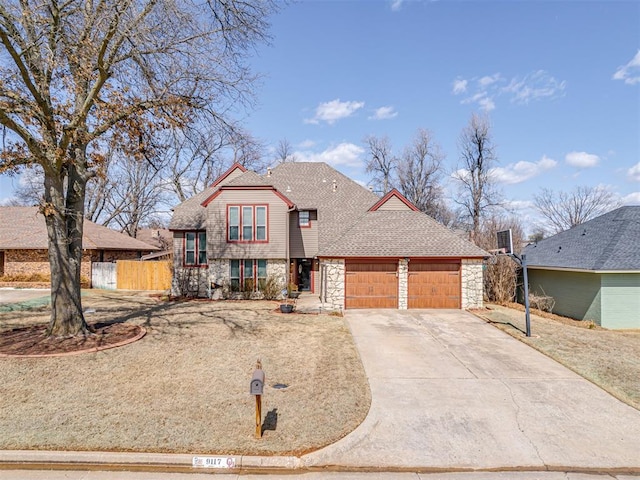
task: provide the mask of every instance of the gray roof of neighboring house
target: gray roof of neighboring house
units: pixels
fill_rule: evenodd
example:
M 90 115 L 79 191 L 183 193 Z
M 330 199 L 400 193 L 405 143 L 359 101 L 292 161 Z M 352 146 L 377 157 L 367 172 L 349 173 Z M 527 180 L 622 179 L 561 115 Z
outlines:
M 599 271 L 611 271 L 640 270 L 640 206 L 625 206 L 615 210 L 565 231 L 527 246 L 524 251 L 527 256 L 527 265 L 534 267 L 541 267 Z
M 366 212 L 345 234 L 329 245 L 320 249 L 319 256 L 328 256 L 365 257 L 369 256 L 408 257 L 489 257 L 488 253 L 458 235 L 422 212 L 410 211 L 384 211 Z
M 48 249 L 48 238 L 45 220 L 42 214 L 38 212 L 38 207 L 0 207 L 0 249 L 14 250 L 35 249 Z M 99 225 L 85 219 L 83 231 L 83 248 L 91 250 L 130 250 L 151 252 L 159 250 L 158 248 L 121 233 Z

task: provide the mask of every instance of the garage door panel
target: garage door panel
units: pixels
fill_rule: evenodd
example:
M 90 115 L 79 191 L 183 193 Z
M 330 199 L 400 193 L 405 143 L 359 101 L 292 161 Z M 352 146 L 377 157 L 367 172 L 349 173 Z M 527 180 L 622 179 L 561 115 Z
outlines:
M 396 272 L 397 268 L 395 263 L 384 263 L 346 262 L 345 308 L 397 308 L 398 302 L 397 296 L 398 284 Z
M 454 263 L 429 263 L 411 262 L 409 266 L 408 295 L 408 308 L 460 308 L 460 264 Z

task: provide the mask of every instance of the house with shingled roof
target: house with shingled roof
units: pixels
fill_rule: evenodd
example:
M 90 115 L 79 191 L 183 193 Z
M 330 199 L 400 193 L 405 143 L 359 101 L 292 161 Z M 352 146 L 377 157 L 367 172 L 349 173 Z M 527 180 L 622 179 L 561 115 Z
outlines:
M 482 267 L 487 253 L 420 211 L 395 189 L 382 198 L 326 164 L 318 162 L 291 162 L 281 164 L 261 175 L 235 164 L 207 189 L 176 207 L 169 228 L 174 234 L 174 292 L 219 298 L 224 290 L 258 294 L 269 279 L 276 279 L 280 286 L 294 285 L 301 291 L 317 294 L 326 310 L 361 308 L 469 308 L 482 306 L 483 296 Z
M 48 251 L 48 237 L 45 219 L 37 207 L 0 207 L 0 276 L 10 276 L 34 274 L 50 275 Z M 160 250 L 159 248 L 85 219 L 83 230 L 83 256 L 81 266 L 81 275 L 87 283 L 91 278 L 92 262 L 114 262 L 118 260 L 139 260 L 143 255 Z
M 529 287 L 532 293 L 553 297 L 555 303 L 552 312 L 579 320 L 591 321 L 603 327 L 613 329 L 640 328 L 640 206 L 624 206 L 560 233 L 527 246 L 523 252 L 527 256 Z

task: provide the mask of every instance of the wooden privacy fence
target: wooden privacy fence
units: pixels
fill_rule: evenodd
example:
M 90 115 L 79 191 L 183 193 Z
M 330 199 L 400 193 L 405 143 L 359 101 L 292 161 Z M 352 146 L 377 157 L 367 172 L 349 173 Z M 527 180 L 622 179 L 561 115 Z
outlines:
M 169 290 L 171 287 L 172 274 L 170 261 L 141 261 L 117 260 L 117 289 L 136 290 Z
M 91 288 L 115 290 L 117 285 L 116 263 L 98 262 L 91 262 Z

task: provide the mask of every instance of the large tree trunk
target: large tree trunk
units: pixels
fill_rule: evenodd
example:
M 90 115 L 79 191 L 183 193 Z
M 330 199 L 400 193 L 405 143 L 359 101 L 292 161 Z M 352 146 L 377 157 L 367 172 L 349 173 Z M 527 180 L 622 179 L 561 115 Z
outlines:
M 48 234 L 49 256 L 51 275 L 51 319 L 46 333 L 50 336 L 62 336 L 85 335 L 91 331 L 84 318 L 81 300 L 81 279 L 82 239 L 86 177 L 70 164 L 64 172 L 54 178 L 50 175 L 45 175 L 45 203 L 41 208 L 46 220 Z

